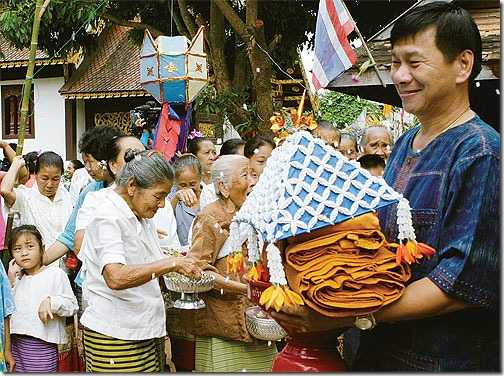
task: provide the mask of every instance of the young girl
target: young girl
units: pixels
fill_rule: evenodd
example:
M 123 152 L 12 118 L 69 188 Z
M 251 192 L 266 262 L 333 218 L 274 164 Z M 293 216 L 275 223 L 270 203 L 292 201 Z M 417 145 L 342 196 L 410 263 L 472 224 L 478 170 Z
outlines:
M 7 205 L 20 213 L 20 224 L 27 224 L 34 225 L 41 232 L 43 244 L 51 245 L 64 227 L 72 211 L 72 202 L 69 194 L 60 182 L 63 171 L 63 161 L 59 155 L 51 151 L 43 153 L 37 158 L 35 168 L 35 178 L 36 182 L 32 188 L 21 187 L 13 188 L 19 171 L 25 166 L 25 160 L 21 157 L 15 157 L 9 170 L 1 182 L 0 191 Z
M 4 268 L 2 262 L 0 262 L 0 373 L 6 372 L 8 370 L 12 373 L 14 366 L 14 362 L 11 351 L 9 321 L 10 323 L 10 316 L 14 311 L 15 307 L 9 282 Z
M 15 279 L 13 289 L 14 301 L 17 308 L 10 321 L 11 345 L 17 372 L 56 372 L 58 359 L 58 344 L 65 344 L 68 340 L 65 329 L 65 317 L 71 316 L 78 311 L 77 301 L 72 291 L 67 275 L 60 268 L 48 267 L 43 267 L 43 245 L 41 233 L 33 225 L 23 225 L 13 230 L 9 247 L 17 265 L 23 270 L 21 276 Z

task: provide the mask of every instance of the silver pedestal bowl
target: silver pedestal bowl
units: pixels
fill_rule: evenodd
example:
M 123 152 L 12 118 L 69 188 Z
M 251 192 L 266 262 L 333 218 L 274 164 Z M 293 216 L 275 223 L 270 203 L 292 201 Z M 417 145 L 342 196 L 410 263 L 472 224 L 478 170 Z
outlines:
M 181 293 L 181 297 L 173 303 L 173 308 L 186 309 L 200 309 L 205 307 L 204 301 L 200 298 L 198 294 L 212 290 L 215 284 L 215 278 L 213 275 L 203 272 L 200 279 L 193 279 L 178 273 L 173 272 L 165 275 L 165 284 L 168 290 Z
M 246 309 L 245 313 L 246 319 L 246 325 L 249 332 L 252 337 L 262 340 L 271 341 L 278 341 L 284 338 L 287 334 L 283 328 L 263 310 L 258 306 L 254 306 Z

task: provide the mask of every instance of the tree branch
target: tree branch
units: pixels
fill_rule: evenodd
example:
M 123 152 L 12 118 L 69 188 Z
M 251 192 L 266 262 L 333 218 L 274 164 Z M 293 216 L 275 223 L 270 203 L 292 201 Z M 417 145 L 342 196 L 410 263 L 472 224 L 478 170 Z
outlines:
M 169 11 L 174 21 L 179 34 L 186 36 L 188 39 L 192 39 L 190 34 L 187 28 L 186 28 L 180 15 L 174 7 L 173 11 L 173 13 L 171 8 L 169 8 Z
M 249 26 L 255 27 L 255 23 L 258 17 L 258 5 L 257 0 L 246 0 L 246 24 Z
M 282 34 L 276 34 L 269 44 L 268 45 L 268 49 L 270 52 L 274 50 L 280 43 L 282 39 Z
M 246 24 L 242 20 L 236 13 L 229 3 L 225 0 L 212 0 L 219 8 L 226 19 L 227 19 L 231 26 L 247 45 L 249 45 L 251 36 L 247 30 Z
M 150 31 L 154 38 L 158 36 L 163 35 L 164 33 L 158 29 L 150 25 L 144 23 L 138 22 L 128 21 L 106 13 L 105 14 L 104 12 L 103 17 L 116 24 L 122 26 L 131 27 L 137 29 L 143 30 L 147 29 Z
M 180 13 L 185 25 L 191 36 L 190 40 L 194 37 L 197 31 L 196 26 L 192 17 L 188 11 L 187 8 L 186 0 L 178 0 L 178 2 Z

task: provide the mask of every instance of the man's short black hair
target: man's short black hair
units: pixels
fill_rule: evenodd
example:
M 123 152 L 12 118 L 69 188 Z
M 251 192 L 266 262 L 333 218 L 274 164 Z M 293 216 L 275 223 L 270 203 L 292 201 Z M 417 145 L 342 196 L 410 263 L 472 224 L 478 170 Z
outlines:
M 471 50 L 474 55 L 474 63 L 471 74 L 469 78 L 469 82 L 475 79 L 481 70 L 482 58 L 482 43 L 480 33 L 476 24 L 468 11 L 457 5 L 440 1 L 436 1 L 422 6 L 418 6 L 395 22 L 391 31 L 390 41 L 392 49 L 397 42 L 406 38 L 411 37 L 433 26 L 436 28 L 436 38 L 435 42 L 437 47 L 443 54 L 447 61 L 452 62 L 463 50 Z
M 371 168 L 373 168 L 380 167 L 385 168 L 385 160 L 380 156 L 376 154 L 366 154 L 357 159 L 358 160 L 356 161 L 360 163 L 361 167 L 367 170 Z

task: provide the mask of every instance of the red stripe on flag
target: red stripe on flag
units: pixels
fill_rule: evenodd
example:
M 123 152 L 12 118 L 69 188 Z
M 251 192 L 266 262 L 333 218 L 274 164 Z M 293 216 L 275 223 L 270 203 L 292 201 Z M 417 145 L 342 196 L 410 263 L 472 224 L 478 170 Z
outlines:
M 314 87 L 316 91 L 320 89 L 321 87 L 321 85 L 319 81 L 314 73 L 312 73 L 312 81 L 314 85 Z
M 336 34 L 338 38 L 340 43 L 349 59 L 352 64 L 355 64 L 356 60 L 356 56 L 355 52 L 349 44 L 347 36 L 343 27 L 340 23 L 337 12 L 332 0 L 325 0 L 328 13 L 333 25 Z

